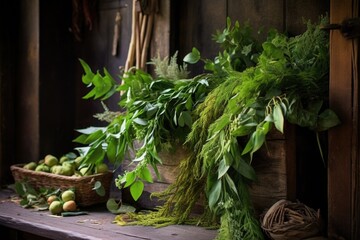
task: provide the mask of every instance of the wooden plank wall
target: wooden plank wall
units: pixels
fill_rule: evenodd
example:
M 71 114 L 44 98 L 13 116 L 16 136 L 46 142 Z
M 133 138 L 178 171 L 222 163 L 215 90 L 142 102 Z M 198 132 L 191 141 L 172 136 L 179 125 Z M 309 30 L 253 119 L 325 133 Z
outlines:
M 14 98 L 15 106 L 14 121 L 15 127 L 14 134 L 15 138 L 13 143 L 16 148 L 14 152 L 15 158 L 24 161 L 36 159 L 39 153 L 39 141 L 40 137 L 39 132 L 39 63 L 39 35 L 34 33 L 39 33 L 39 1 L 24 0 L 18 5 L 21 16 L 19 28 L 19 37 L 17 57 L 17 63 L 16 67 L 18 72 L 17 79 L 14 84 Z
M 262 30 L 262 36 L 266 38 L 266 33 L 270 28 L 274 28 L 282 32 L 287 32 L 291 35 L 301 33 L 306 29 L 302 19 L 308 19 L 313 21 L 317 21 L 320 15 L 324 15 L 329 12 L 329 0 L 323 0 L 316 1 L 308 0 L 272 0 L 274 1 L 260 0 L 255 1 L 249 0 L 223 0 L 219 1 L 213 0 L 201 0 L 197 1 L 185 0 L 183 1 L 172 1 L 172 5 L 176 9 L 174 15 L 180 20 L 174 20 L 172 34 L 176 36 L 172 44 L 172 51 L 179 50 L 181 57 L 191 51 L 192 47 L 198 48 L 203 55 L 208 58 L 212 58 L 217 55 L 219 50 L 218 46 L 212 39 L 212 35 L 218 30 L 222 31 L 226 25 L 226 17 L 229 16 L 233 21 L 237 20 L 241 23 L 248 21 L 255 31 Z
M 124 66 L 127 57 L 127 53 L 131 36 L 131 12 L 132 0 L 120 0 L 122 1 L 111 0 L 99 1 L 97 18 L 91 31 L 85 29 L 83 33 L 83 42 L 75 42 L 74 49 L 77 57 L 82 59 L 89 64 L 93 71 L 98 71 L 102 72 L 104 67 L 115 77 L 118 82 L 118 76 L 120 72 L 119 67 Z M 87 100 L 81 98 L 89 91 L 81 81 L 83 70 L 79 62 L 76 62 L 74 77 L 76 93 L 75 105 L 75 128 L 83 128 L 92 125 L 103 125 L 104 123 L 97 121 L 92 115 L 103 112 L 104 110 L 99 101 Z M 121 18 L 119 31 L 120 37 L 117 54 L 113 57 L 112 53 L 112 49 L 114 33 L 115 18 L 118 11 L 120 12 Z M 109 100 L 105 101 L 110 110 L 118 111 L 118 98 L 115 96 Z
M 358 55 L 359 51 L 358 46 L 358 39 L 351 40 L 345 39 L 339 31 L 332 31 L 330 39 L 330 100 L 330 105 L 340 116 L 342 124 L 329 132 L 329 168 L 328 172 L 329 184 L 329 195 L 328 199 L 329 207 L 328 230 L 330 239 L 360 239 L 359 211 L 360 213 L 359 200 L 360 183 L 359 164 L 360 159 L 359 148 L 359 98 Z M 340 23 L 345 19 L 359 16 L 359 4 L 357 0 L 349 0 L 341 1 L 331 0 L 331 23 Z

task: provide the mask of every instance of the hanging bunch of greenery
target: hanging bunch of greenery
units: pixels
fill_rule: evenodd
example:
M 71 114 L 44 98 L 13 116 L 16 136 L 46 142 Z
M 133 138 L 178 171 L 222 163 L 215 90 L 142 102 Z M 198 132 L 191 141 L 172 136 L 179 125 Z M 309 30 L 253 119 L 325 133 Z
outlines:
M 257 60 L 257 64 L 242 71 L 235 70 L 228 51 L 224 51 L 214 62 L 205 59 L 207 70 L 213 70 L 214 74 L 222 76 L 224 80 L 208 94 L 203 103 L 199 104 L 195 112 L 196 119 L 188 136 L 186 142 L 194 152 L 182 165 L 177 181 L 164 192 L 159 194 L 166 202 L 154 216 L 140 217 L 133 216 L 143 223 L 158 224 L 157 220 L 162 219 L 161 225 L 165 224 L 161 216 L 169 216 L 169 223 L 183 223 L 190 217 L 191 209 L 202 192 L 206 195 L 208 203 L 208 211 L 213 214 L 208 220 L 212 220 L 216 216 L 220 216 L 221 223 L 218 239 L 262 239 L 262 233 L 257 219 L 254 215 L 252 206 L 247 187 L 250 182 L 256 179 L 256 174 L 251 165 L 253 154 L 263 146 L 270 130 L 274 127 L 280 132 L 284 132 L 284 121 L 311 129 L 318 133 L 340 124 L 336 114 L 325 106 L 327 97 L 328 75 L 328 35 L 318 27 L 328 19 L 324 18 L 318 25 L 307 23 L 307 31 L 295 37 L 288 37 L 275 31 L 271 32 L 268 38 L 262 45 L 262 51 Z M 199 52 L 195 49 L 184 59 L 190 62 L 195 62 L 200 59 Z M 231 32 L 231 25 L 229 21 L 227 27 L 223 34 Z M 219 34 L 217 39 L 222 39 L 223 35 Z M 189 198 L 189 192 L 194 198 Z M 234 29 L 238 27 L 237 22 Z M 210 215 L 207 211 L 206 216 Z
M 255 153 L 265 144 L 267 134 L 274 128 L 283 133 L 285 122 L 312 129 L 317 133 L 340 124 L 336 114 L 326 107 L 328 80 L 328 35 L 318 27 L 328 20 L 324 16 L 318 24 L 307 23 L 307 30 L 303 34 L 293 37 L 289 37 L 276 31 L 270 31 L 267 39 L 260 45 L 252 36 L 251 28 L 247 25 L 241 26 L 237 21 L 233 26 L 229 18 L 224 32 L 218 32 L 214 38 L 224 50 L 213 60 L 201 59 L 200 52 L 195 48 L 184 58 L 184 62 L 193 63 L 204 60 L 206 73 L 187 80 L 186 67 L 177 67 L 175 58 L 165 63 L 158 59 L 154 62 L 157 75 L 155 79 L 146 73 L 133 69 L 122 76 L 123 84 L 119 86 L 105 70 L 105 76 L 93 73 L 87 65 L 82 61 L 85 73 L 82 81 L 93 88 L 86 97 L 105 99 L 118 90 L 125 92 L 119 105 L 125 110 L 117 115 L 107 127 L 78 130 L 82 133 L 75 141 L 88 146 L 78 149 L 83 152 L 85 163 L 95 163 L 103 160 L 106 155 L 111 162 L 120 164 L 129 149 L 133 149 L 137 154 L 132 162 L 138 165 L 133 171 L 125 173 L 117 179 L 118 188 L 129 187 L 134 200 L 140 196 L 143 189 L 143 181 L 153 182 L 148 167 L 152 166 L 157 173 L 157 165 L 162 163 L 157 153 L 172 142 L 177 141 L 185 145 L 192 153 L 181 162 L 177 179 L 165 191 L 155 194 L 165 202 L 157 211 L 146 215 L 138 214 L 130 214 L 135 221 L 130 224 L 164 226 L 170 224 L 190 223 L 206 226 L 214 226 L 220 221 L 219 239 L 263 239 L 262 232 L 254 212 L 247 185 L 257 178 L 251 163 Z M 198 199 L 204 199 L 205 210 L 203 215 L 194 219 L 191 213 Z M 135 147 L 134 141 L 142 141 L 140 147 Z
M 95 74 L 84 60 L 80 60 L 85 73 L 82 78 L 84 84 L 92 89 L 83 97 L 87 99 L 104 100 L 116 93 L 123 92 L 119 105 L 121 110 L 117 112 L 112 112 L 107 109 L 100 117 L 110 122 L 106 127 L 92 127 L 76 130 L 81 134 L 73 141 L 85 145 L 76 149 L 84 156 L 82 164 L 97 164 L 107 158 L 116 168 L 120 166 L 130 151 L 134 152 L 135 156 L 131 163 L 137 166 L 131 171 L 127 171 L 118 177 L 116 184 L 119 189 L 129 187 L 132 197 L 136 200 L 141 196 L 144 186 L 144 182 L 153 182 L 152 176 L 149 167 L 153 168 L 156 174 L 159 176 L 157 166 L 162 163 L 158 155 L 160 151 L 168 150 L 175 143 L 183 143 L 192 126 L 193 119 L 192 112 L 197 105 L 202 102 L 207 94 L 216 84 L 217 79 L 210 75 L 204 74 L 191 79 L 187 78 L 188 74 L 185 63 L 182 67 L 177 65 L 177 52 L 169 59 L 154 58 L 151 63 L 155 65 L 156 78 L 153 78 L 150 74 L 137 69 L 131 69 L 122 76 L 122 83 L 116 82 L 106 69 L 102 75 L 98 70 Z

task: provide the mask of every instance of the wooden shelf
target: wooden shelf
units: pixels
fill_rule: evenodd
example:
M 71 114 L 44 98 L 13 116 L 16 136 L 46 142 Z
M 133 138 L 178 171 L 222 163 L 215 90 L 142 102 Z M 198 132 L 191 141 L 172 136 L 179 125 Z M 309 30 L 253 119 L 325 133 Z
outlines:
M 170 240 L 168 239 L 183 240 L 193 239 L 202 240 L 209 240 L 216 238 L 217 230 L 209 230 L 195 226 L 175 225 L 162 228 L 157 228 L 141 226 L 120 226 L 112 223 L 115 215 L 107 211 L 103 205 L 95 206 L 85 210 L 90 214 L 80 216 L 64 217 L 50 215 L 48 211 L 37 211 L 33 209 L 25 209 L 13 202 L 10 198 L 15 193 L 10 190 L 0 190 L 0 226 L 6 227 L 18 231 L 26 232 L 44 238 L 64 240 L 64 239 L 81 240 L 97 240 L 104 239 L 109 240 L 113 239 L 130 240 L 140 239 L 155 240 Z

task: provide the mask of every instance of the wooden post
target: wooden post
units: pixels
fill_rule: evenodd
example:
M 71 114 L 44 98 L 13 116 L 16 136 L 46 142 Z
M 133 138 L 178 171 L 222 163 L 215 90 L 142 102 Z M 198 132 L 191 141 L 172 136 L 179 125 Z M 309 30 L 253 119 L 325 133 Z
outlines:
M 171 1 L 167 0 L 159 0 L 159 10 L 154 19 L 153 34 L 150 50 L 150 58 L 157 57 L 158 55 L 162 58 L 167 57 L 171 55 L 170 50 L 170 13 Z
M 16 102 L 15 137 L 16 135 L 15 144 L 17 148 L 15 153 L 17 162 L 26 162 L 38 160 L 39 152 L 39 67 L 39 59 L 40 55 L 39 50 L 39 1 L 25 0 L 27 1 L 22 1 L 20 10 L 21 12 L 22 19 L 20 23 L 20 30 L 18 58 L 18 76 L 19 80 L 15 90 L 16 94 L 15 98 Z
M 330 34 L 330 106 L 340 117 L 342 124 L 339 126 L 329 131 L 328 195 L 328 231 L 330 239 L 337 239 L 341 237 L 348 239 L 359 239 L 358 229 L 359 225 L 356 219 L 359 214 L 359 206 L 358 201 L 359 193 L 359 163 L 358 122 L 359 118 L 358 101 L 357 53 L 358 52 L 356 40 L 345 39 L 342 35 L 340 31 L 333 30 Z M 341 23 L 344 19 L 358 16 L 358 7 L 355 8 L 357 0 L 346 0 L 342 1 L 330 0 L 330 23 Z

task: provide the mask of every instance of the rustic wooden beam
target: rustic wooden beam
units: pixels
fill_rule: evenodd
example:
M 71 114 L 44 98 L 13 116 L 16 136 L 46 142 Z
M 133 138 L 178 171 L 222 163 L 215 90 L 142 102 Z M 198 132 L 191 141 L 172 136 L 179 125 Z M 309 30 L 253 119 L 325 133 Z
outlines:
M 39 153 L 39 0 L 23 0 L 20 8 L 21 14 L 20 30 L 18 56 L 18 74 L 19 81 L 17 81 L 15 90 L 16 94 L 15 99 L 16 104 L 15 135 L 15 145 L 17 148 L 14 153 L 18 162 L 34 161 L 37 160 Z
M 354 190 L 353 179 L 354 174 L 358 175 L 353 167 L 354 161 L 358 161 L 355 156 L 359 154 L 354 152 L 358 147 L 354 141 L 354 133 L 357 129 L 354 125 L 354 121 L 358 116 L 354 118 L 354 110 L 353 106 L 354 92 L 353 84 L 359 80 L 353 78 L 353 47 L 354 41 L 345 39 L 342 35 L 340 31 L 331 31 L 330 36 L 330 107 L 335 110 L 340 117 L 342 124 L 339 126 L 329 131 L 328 187 L 328 229 L 329 237 L 334 238 L 357 239 L 359 238 L 351 238 L 354 220 L 353 216 L 355 209 L 353 205 Z M 342 1 L 330 0 L 330 23 L 340 23 L 347 18 L 353 17 L 353 0 L 346 0 Z
M 150 54 L 150 58 L 157 57 L 158 55 L 162 58 L 170 56 L 170 30 L 171 32 L 170 25 L 170 13 L 171 1 L 167 0 L 158 0 L 159 8 L 155 15 L 153 31 L 153 35 L 151 43 Z

